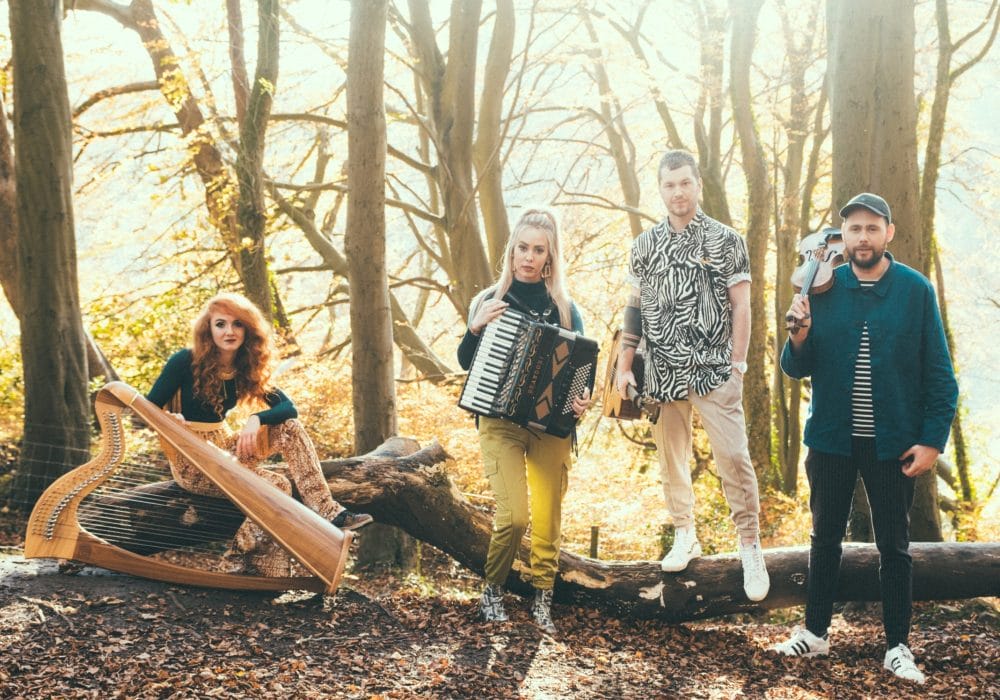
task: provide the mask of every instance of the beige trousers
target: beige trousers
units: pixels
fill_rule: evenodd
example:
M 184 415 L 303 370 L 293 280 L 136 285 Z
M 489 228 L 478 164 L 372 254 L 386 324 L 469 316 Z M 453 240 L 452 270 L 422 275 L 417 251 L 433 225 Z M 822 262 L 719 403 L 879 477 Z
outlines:
M 741 537 L 756 537 L 759 531 L 759 499 L 757 479 L 750 459 L 742 401 L 743 378 L 734 373 L 726 383 L 702 397 L 692 391 L 687 399 L 663 403 L 658 421 L 653 428 L 666 503 L 675 527 L 691 526 L 694 521 L 694 498 L 690 465 L 692 457 L 692 408 L 697 409 L 709 439 L 715 463 L 722 481 L 723 491 L 731 510 L 731 516 Z

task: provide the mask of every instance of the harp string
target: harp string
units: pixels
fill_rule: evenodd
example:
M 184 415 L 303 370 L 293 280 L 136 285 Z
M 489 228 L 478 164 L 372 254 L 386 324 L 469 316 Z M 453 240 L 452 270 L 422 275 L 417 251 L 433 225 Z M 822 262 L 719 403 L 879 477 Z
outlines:
M 143 461 L 124 459 L 114 474 L 81 500 L 78 506 L 77 516 L 80 526 L 93 534 L 127 550 L 142 549 L 169 552 L 174 550 L 218 556 L 223 546 L 229 542 L 245 516 L 224 497 L 205 496 L 187 491 L 174 482 L 168 463 L 161 455 L 155 431 L 137 424 L 132 413 L 127 411 L 128 418 L 122 421 L 128 452 L 138 452 Z M 20 447 L 19 469 L 36 474 L 38 482 L 51 480 L 51 474 L 68 472 L 88 462 L 98 454 L 102 446 L 95 433 L 86 431 L 90 449 L 53 447 L 50 443 L 22 439 Z M 60 431 L 65 434 L 63 426 L 34 422 L 24 435 Z M 31 508 L 35 499 L 26 497 L 26 493 L 14 494 L 14 503 Z M 180 521 L 183 517 L 191 518 L 191 526 Z M 182 499 L 187 503 L 182 507 L 176 502 Z

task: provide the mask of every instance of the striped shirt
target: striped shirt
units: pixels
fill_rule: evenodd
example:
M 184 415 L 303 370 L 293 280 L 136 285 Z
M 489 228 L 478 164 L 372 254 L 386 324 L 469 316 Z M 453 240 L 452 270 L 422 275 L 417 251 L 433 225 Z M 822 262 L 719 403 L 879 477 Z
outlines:
M 852 437 L 875 438 L 875 425 L 872 395 L 871 356 L 869 327 L 866 321 L 863 327 L 855 367 L 855 372 L 852 390 Z M 869 288 L 874 286 L 875 282 L 859 281 L 861 288 Z

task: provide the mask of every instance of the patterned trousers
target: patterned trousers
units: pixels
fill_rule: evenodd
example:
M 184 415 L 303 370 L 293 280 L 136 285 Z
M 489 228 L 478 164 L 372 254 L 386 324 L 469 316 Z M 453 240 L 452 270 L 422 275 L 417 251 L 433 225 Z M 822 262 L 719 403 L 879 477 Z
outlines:
M 305 505 L 327 520 L 331 519 L 343 509 L 332 497 L 322 473 L 318 457 L 312 442 L 301 423 L 295 418 L 278 425 L 262 426 L 258 441 L 258 456 L 247 460 L 240 459 L 240 464 L 264 479 L 286 494 L 292 495 L 294 485 Z M 266 534 L 258 525 L 248 518 L 242 524 L 234 537 L 231 549 L 225 556 L 227 566 L 235 573 L 251 568 L 266 576 L 289 576 L 292 558 Z M 199 469 L 174 450 L 165 449 L 175 481 L 184 489 L 195 494 L 218 497 L 226 497 Z M 207 424 L 187 423 L 207 441 L 234 455 L 238 434 L 231 431 L 228 424 Z M 282 454 L 288 467 L 287 475 L 271 470 L 262 465 L 261 461 L 276 454 Z

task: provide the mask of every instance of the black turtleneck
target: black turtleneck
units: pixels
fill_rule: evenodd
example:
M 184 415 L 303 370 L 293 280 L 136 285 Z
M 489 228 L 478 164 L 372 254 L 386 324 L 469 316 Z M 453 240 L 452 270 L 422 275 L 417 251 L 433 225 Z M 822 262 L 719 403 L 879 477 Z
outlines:
M 554 325 L 560 325 L 558 307 L 550 298 L 544 281 L 526 283 L 514 279 L 504 299 L 514 310 L 542 315 L 545 321 Z M 457 351 L 457 355 L 460 366 L 467 370 L 471 365 L 480 338 L 467 329 Z M 583 323 L 575 304 L 571 302 L 571 313 L 572 331 L 583 334 Z M 475 309 L 470 312 L 470 322 Z

